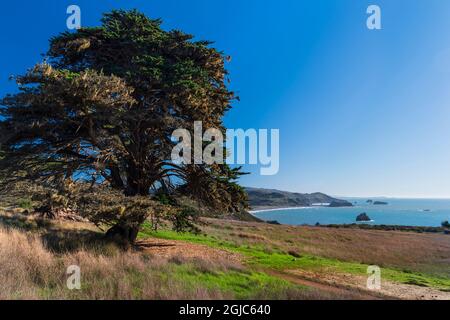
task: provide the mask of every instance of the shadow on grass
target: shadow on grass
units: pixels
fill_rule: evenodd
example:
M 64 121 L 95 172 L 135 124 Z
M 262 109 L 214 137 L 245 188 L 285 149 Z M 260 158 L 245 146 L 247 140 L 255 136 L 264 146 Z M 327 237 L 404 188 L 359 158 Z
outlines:
M 32 218 L 19 214 L 12 215 L 0 215 L 0 227 L 30 232 L 34 232 L 40 235 L 46 247 L 53 252 L 60 253 L 74 252 L 82 249 L 99 250 L 99 252 L 106 247 L 111 245 L 111 241 L 107 240 L 102 232 L 87 229 L 77 228 L 70 228 L 70 223 L 68 222 L 66 227 L 61 226 L 51 220 L 40 218 Z

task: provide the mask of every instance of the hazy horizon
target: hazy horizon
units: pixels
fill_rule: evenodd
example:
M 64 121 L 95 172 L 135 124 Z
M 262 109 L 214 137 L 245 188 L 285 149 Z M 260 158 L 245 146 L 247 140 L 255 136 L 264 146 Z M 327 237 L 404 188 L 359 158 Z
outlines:
M 248 185 L 244 188 L 256 188 L 274 190 L 282 191 L 287 192 L 304 194 L 323 193 L 335 198 L 352 199 L 408 199 L 439 200 L 450 200 L 450 197 L 442 196 L 443 197 L 438 196 L 434 197 L 420 196 L 398 196 L 392 195 L 394 196 L 378 195 L 343 195 L 328 193 L 319 190 L 317 191 L 304 191 L 288 190 L 269 187 L 262 187 L 248 186 Z

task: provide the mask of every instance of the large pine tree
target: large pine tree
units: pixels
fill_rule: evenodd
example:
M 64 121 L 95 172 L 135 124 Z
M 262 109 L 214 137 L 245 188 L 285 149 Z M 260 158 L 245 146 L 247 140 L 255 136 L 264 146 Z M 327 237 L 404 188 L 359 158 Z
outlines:
M 214 127 L 224 131 L 222 119 L 236 95 L 227 88 L 227 72 L 224 66 L 225 56 L 205 41 L 194 41 L 192 36 L 176 30 L 166 31 L 162 29 L 160 20 L 153 20 L 136 11 L 115 11 L 105 14 L 100 27 L 80 29 L 74 33 L 64 33 L 51 39 L 47 59 L 16 79 L 19 86 L 19 93 L 6 96 L 2 101 L 1 114 L 4 118 L 0 125 L 2 147 L 4 154 L 0 167 L 6 180 L 25 179 L 40 180 L 71 179 L 75 176 L 108 183 L 112 188 L 120 190 L 127 196 L 148 196 L 154 187 L 167 192 L 182 192 L 211 206 L 228 211 L 240 210 L 245 204 L 245 193 L 235 182 L 240 173 L 224 165 L 197 165 L 181 166 L 173 164 L 170 159 L 174 142 L 170 137 L 176 128 L 192 128 L 194 121 L 202 121 L 204 128 Z

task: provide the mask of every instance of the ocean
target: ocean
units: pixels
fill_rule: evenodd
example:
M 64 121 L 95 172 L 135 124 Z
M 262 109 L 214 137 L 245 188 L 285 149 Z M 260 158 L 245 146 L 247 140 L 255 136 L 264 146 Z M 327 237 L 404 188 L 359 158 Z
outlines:
M 404 199 L 372 198 L 369 200 L 387 202 L 389 205 L 376 205 L 367 203 L 368 198 L 364 199 L 360 198 L 341 198 L 349 201 L 353 203 L 355 207 L 334 208 L 322 207 L 287 209 L 274 210 L 261 212 L 253 212 L 254 215 L 264 220 L 275 220 L 283 224 L 296 225 L 334 224 L 349 224 L 356 223 L 356 217 L 362 213 L 366 213 L 373 220 L 368 224 L 383 225 L 422 226 L 439 227 L 443 221 L 450 221 L 450 199 Z

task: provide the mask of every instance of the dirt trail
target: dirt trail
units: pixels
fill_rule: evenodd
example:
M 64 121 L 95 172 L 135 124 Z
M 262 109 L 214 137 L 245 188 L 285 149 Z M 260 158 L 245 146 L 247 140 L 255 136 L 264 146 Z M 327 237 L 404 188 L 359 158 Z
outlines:
M 190 259 L 196 259 L 194 258 L 209 260 L 223 260 L 232 263 L 241 264 L 242 260 L 242 256 L 238 254 L 223 250 L 212 248 L 205 245 L 196 244 L 180 241 L 167 240 L 161 239 L 150 238 L 136 242 L 137 249 L 152 254 L 167 258 L 171 258 L 178 257 Z
M 412 285 L 391 282 L 382 279 L 381 290 L 373 292 L 373 294 L 383 295 L 389 297 L 405 300 L 450 300 L 450 292 L 441 291 L 437 289 Z M 363 290 L 372 294 L 372 293 L 366 290 L 367 277 L 349 274 L 333 273 L 319 273 L 302 270 L 290 270 L 285 272 L 289 274 L 289 275 L 306 279 L 309 281 L 319 281 L 331 285 L 336 285 L 350 287 L 357 290 Z
M 347 297 L 353 295 L 362 300 L 379 300 L 389 298 L 377 293 L 373 293 L 365 290 L 361 290 L 358 288 L 348 287 L 337 284 L 331 284 L 323 282 L 314 281 L 314 280 L 305 278 L 289 272 L 278 271 L 269 269 L 264 271 L 269 274 L 286 280 L 299 285 L 302 285 L 320 290 L 326 292 L 332 293 L 337 296 Z

